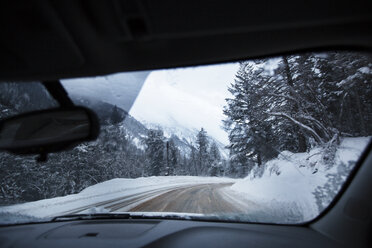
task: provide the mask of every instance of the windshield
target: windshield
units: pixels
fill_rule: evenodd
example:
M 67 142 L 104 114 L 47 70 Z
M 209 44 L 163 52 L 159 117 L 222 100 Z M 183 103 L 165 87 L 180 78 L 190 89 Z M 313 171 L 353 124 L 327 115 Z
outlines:
M 329 52 L 292 55 L 223 64 L 162 70 L 121 73 L 98 77 L 61 80 L 74 104 L 88 107 L 98 115 L 102 127 L 97 140 L 80 144 L 69 150 L 49 155 L 47 162 L 37 162 L 34 156 L 21 156 L 0 152 L 0 223 L 10 223 L 49 220 L 55 216 L 88 213 L 134 213 L 152 216 L 176 216 L 187 219 L 196 216 L 210 220 L 296 224 L 314 219 L 332 202 L 367 145 L 372 134 L 372 57 L 368 54 L 348 52 Z M 0 119 L 33 110 L 55 108 L 57 104 L 40 83 L 18 83 L 2 82 L 0 86 Z

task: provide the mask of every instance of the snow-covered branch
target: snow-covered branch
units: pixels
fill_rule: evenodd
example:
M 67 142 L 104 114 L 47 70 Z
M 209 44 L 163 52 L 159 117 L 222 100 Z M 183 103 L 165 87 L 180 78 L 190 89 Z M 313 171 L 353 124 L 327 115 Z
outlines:
M 327 137 L 325 138 L 329 139 L 331 135 L 330 132 L 320 121 L 309 115 L 301 115 L 298 117 L 314 122 L 317 127 L 322 130 Z
M 268 96 L 272 96 L 284 98 L 288 100 L 294 101 L 294 102 L 298 103 L 297 99 L 291 96 L 283 94 L 269 93 L 267 93 Z
M 270 112 L 266 114 L 285 118 L 291 121 L 295 124 L 306 130 L 310 132 L 319 143 L 324 143 L 323 139 L 319 136 L 315 130 L 308 126 L 302 123 L 285 113 L 281 112 Z

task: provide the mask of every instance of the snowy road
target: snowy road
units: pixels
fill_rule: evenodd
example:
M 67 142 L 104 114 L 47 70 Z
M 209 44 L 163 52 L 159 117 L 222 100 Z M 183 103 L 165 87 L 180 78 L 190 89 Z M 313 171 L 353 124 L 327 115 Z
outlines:
M 115 212 L 183 212 L 207 214 L 233 212 L 237 213 L 241 211 L 228 201 L 221 195 L 220 190 L 224 188 L 232 185 L 232 183 L 214 183 L 210 184 L 201 184 L 189 186 L 182 186 L 165 189 L 150 190 L 139 194 L 128 195 L 84 206 L 66 212 L 63 214 L 72 214 L 83 213 L 86 211 L 91 211 L 92 208 L 96 208 L 100 211 Z
M 232 184 L 236 183 L 238 179 L 212 177 L 180 176 L 160 176 L 156 177 L 145 177 L 133 179 L 121 178 L 114 179 L 90 186 L 78 193 L 64 196 L 7 206 L 0 206 L 0 223 L 7 220 L 27 218 L 48 219 L 57 216 L 73 214 L 93 213 L 126 212 L 134 211 L 141 212 L 166 212 L 209 213 L 229 212 L 238 211 L 231 205 L 240 206 L 243 210 L 247 204 L 242 207 L 240 203 L 234 203 L 242 197 L 232 197 L 233 193 L 230 189 Z M 251 202 L 247 205 L 253 206 Z
M 186 212 L 206 214 L 225 213 L 238 213 L 242 211 L 235 207 L 235 205 L 227 201 L 220 193 L 220 189 L 233 185 L 231 183 L 226 183 L 222 184 L 208 184 L 198 185 L 190 187 L 172 190 L 166 193 L 162 194 L 131 209 L 129 211 L 150 212 L 152 211 L 157 212 Z

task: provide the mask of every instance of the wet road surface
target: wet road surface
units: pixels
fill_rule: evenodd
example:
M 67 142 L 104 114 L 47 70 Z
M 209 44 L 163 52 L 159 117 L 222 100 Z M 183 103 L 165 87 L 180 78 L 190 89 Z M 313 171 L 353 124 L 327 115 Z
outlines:
M 128 211 L 149 212 L 172 212 L 195 213 L 207 214 L 226 213 L 237 213 L 242 212 L 235 205 L 227 200 L 221 195 L 220 190 L 221 189 L 232 185 L 232 183 L 226 183 L 224 184 L 206 184 L 177 189 L 172 190 L 142 203 L 131 209 Z

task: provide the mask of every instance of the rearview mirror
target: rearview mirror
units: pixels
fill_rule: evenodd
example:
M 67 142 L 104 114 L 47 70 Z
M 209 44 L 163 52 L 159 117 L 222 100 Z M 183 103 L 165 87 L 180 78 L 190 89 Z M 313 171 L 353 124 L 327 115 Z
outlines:
M 44 110 L 19 115 L 6 119 L 0 121 L 0 149 L 19 154 L 45 154 L 58 151 L 63 150 L 84 141 L 92 140 L 97 138 L 99 131 L 99 124 L 98 119 L 95 113 L 88 109 L 83 107 L 72 107 L 68 108 L 60 108 Z

